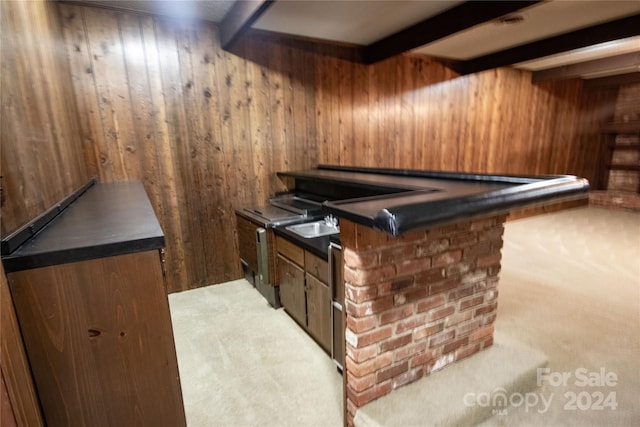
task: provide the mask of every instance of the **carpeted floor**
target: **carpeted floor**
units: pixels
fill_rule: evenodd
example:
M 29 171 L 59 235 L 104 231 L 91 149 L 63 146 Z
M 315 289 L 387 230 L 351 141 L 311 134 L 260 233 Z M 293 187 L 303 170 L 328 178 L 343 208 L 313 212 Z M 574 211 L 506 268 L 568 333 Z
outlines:
M 551 403 L 546 411 L 542 406 L 511 408 L 486 422 L 486 426 L 542 426 L 553 425 L 598 426 L 640 426 L 640 218 L 640 214 L 596 208 L 580 208 L 506 223 L 496 330 L 545 353 L 549 360 L 549 379 L 568 373 L 566 385 L 553 385 L 546 379 L 538 391 Z M 170 295 L 170 300 L 187 420 L 189 427 L 228 426 L 338 426 L 342 424 L 342 381 L 329 357 L 281 310 L 273 310 L 245 280 Z M 581 385 L 581 373 L 596 384 L 601 382 L 601 368 L 610 385 Z M 426 413 L 423 426 L 430 425 Z M 612 386 L 612 375 L 618 378 Z
M 170 295 L 170 303 L 187 423 L 189 427 L 240 426 L 337 426 L 342 425 L 342 378 L 329 356 L 282 310 L 274 310 L 245 279 Z
M 565 385 L 544 379 L 539 393 L 553 401 L 544 413 L 541 406 L 526 411 L 523 406 L 503 416 L 494 417 L 488 425 L 521 426 L 640 426 L 640 214 L 590 207 L 549 214 L 507 223 L 504 239 L 502 270 L 500 276 L 496 330 L 516 338 L 526 345 L 542 350 L 549 358 L 549 373 L 554 379 L 563 373 L 569 373 Z M 599 377 L 602 368 L 606 375 L 618 377 L 615 386 L 583 385 L 582 376 L 594 377 L 592 384 L 603 384 Z M 618 406 L 604 404 L 610 395 L 615 398 Z

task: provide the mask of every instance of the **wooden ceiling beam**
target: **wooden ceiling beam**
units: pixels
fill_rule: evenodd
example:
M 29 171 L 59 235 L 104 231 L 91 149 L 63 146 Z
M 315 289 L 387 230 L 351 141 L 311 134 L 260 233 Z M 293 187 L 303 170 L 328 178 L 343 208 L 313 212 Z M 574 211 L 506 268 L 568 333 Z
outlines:
M 276 0 L 241 0 L 234 3 L 220 24 L 220 35 L 222 48 L 226 50 L 231 51 L 234 45 L 238 40 L 251 26 Z
M 640 52 L 632 52 L 630 53 L 572 64 L 557 67 L 533 72 L 532 77 L 532 83 L 553 80 L 557 80 L 581 77 L 587 75 L 600 74 L 598 75 L 628 73 L 640 70 Z
M 567 33 L 486 55 L 466 61 L 462 65 L 461 70 L 462 74 L 469 74 L 518 63 L 600 43 L 640 35 L 640 14 L 639 14 Z
M 468 1 L 455 7 L 382 39 L 369 45 L 364 48 L 364 63 L 371 64 L 383 60 L 461 31 L 482 23 L 492 20 L 535 4 L 540 1 Z

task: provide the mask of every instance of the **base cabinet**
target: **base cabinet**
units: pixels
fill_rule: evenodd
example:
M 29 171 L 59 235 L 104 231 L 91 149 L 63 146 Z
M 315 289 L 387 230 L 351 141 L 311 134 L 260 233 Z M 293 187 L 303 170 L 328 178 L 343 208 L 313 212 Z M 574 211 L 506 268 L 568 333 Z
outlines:
M 281 303 L 289 314 L 302 326 L 306 326 L 306 308 L 305 281 L 304 272 L 302 268 L 280 255 L 277 258 L 279 277 L 281 278 L 280 283 L 280 297 Z
M 10 288 L 46 424 L 50 426 L 186 426 L 170 315 L 158 250 L 137 253 L 70 263 L 15 272 L 8 275 Z
M 309 332 L 325 350 L 330 351 L 331 347 L 331 335 L 332 331 L 331 324 L 331 300 L 329 287 L 324 283 L 307 273 L 306 278 L 306 291 L 307 313 L 307 325 Z
M 331 292 L 327 283 L 328 275 L 328 262 L 279 236 L 276 238 L 278 274 L 280 281 L 280 300 L 285 309 L 318 343 L 327 353 L 331 354 L 332 340 L 331 301 Z

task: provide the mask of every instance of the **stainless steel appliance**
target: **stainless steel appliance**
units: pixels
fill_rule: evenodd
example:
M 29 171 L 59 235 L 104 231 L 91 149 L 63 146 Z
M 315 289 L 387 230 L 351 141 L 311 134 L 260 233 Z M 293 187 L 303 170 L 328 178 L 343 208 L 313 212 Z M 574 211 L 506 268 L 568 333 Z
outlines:
M 339 370 L 343 371 L 345 351 L 345 320 L 343 308 L 344 300 L 343 260 L 342 255 L 342 246 L 338 243 L 331 240 L 328 251 L 329 275 L 329 284 L 332 296 L 331 318 L 333 331 L 332 336 L 332 346 L 331 351 L 332 357 Z
M 320 203 L 290 195 L 272 198 L 268 205 L 242 209 L 235 212 L 244 219 L 238 222 L 241 261 L 246 277 L 275 309 L 280 307 L 279 290 L 275 282 L 275 249 L 273 231 L 273 227 L 288 225 L 322 218 L 322 207 Z

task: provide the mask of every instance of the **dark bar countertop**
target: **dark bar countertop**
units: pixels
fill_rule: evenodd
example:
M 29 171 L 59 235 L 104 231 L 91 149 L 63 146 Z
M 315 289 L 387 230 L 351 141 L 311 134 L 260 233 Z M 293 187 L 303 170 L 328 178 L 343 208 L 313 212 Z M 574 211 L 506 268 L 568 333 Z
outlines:
M 6 272 L 10 272 L 53 265 L 164 248 L 165 242 L 164 235 L 141 182 L 118 182 L 93 185 L 29 240 L 9 254 L 2 257 Z
M 442 225 L 481 216 L 507 213 L 514 209 L 528 206 L 580 199 L 588 197 L 589 185 L 587 180 L 569 175 L 519 176 L 476 174 L 430 171 L 352 167 L 322 165 L 314 169 L 290 172 L 279 172 L 277 176 L 293 178 L 296 182 L 296 191 L 315 193 L 321 190 L 325 199 L 323 206 L 327 213 L 397 236 L 409 231 Z M 340 194 L 350 194 L 354 197 L 340 198 Z M 358 195 L 359 190 L 364 196 Z

